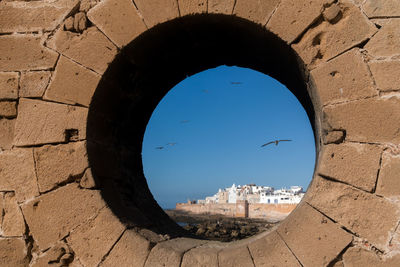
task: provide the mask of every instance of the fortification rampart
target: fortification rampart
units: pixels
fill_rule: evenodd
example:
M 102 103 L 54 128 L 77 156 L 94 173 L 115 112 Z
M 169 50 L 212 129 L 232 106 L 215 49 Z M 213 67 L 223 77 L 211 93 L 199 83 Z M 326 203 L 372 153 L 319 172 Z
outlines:
M 400 179 L 400 82 L 400 6 L 398 0 L 103 0 L 42 0 L 34 1 L 2 0 L 0 8 L 0 266 L 147 266 L 220 266 L 400 266 Z M 152 112 L 168 90 L 188 76 L 224 64 L 251 68 L 271 76 L 287 86 L 303 105 L 313 126 L 316 143 L 317 159 L 313 180 L 299 206 L 271 233 L 232 244 L 222 244 L 189 238 L 160 208 L 148 190 L 141 160 L 143 134 Z
M 248 203 L 247 212 L 248 216 L 244 216 L 238 209 L 237 204 L 233 203 L 225 203 L 221 204 L 215 203 L 199 204 L 181 203 L 176 204 L 176 210 L 184 211 L 196 214 L 218 214 L 233 217 L 246 217 L 253 218 L 276 219 L 280 219 L 284 218 L 292 211 L 296 208 L 297 204 L 272 204 L 252 203 Z

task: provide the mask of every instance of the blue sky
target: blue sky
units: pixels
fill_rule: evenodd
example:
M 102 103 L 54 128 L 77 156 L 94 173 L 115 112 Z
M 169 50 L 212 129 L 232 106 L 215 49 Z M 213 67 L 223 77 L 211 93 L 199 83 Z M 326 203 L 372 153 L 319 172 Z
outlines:
M 214 69 L 210 69 L 187 78 L 175 86 L 162 100 L 153 113 L 146 130 L 143 143 L 142 154 L 144 172 L 154 197 L 163 208 L 173 208 L 176 202 L 186 202 L 188 198 L 197 199 L 216 193 L 218 189 L 228 187 L 234 184 L 248 184 L 267 185 L 277 188 L 294 185 L 307 187 L 312 178 L 315 161 L 315 144 L 311 126 L 305 111 L 297 99 L 286 87 L 267 75 L 245 68 L 221 66 Z M 260 148 L 262 144 L 275 139 L 292 139 L 292 142 L 285 142 Z M 155 149 L 161 146 L 165 149 Z M 242 82 L 237 84 L 231 82 Z

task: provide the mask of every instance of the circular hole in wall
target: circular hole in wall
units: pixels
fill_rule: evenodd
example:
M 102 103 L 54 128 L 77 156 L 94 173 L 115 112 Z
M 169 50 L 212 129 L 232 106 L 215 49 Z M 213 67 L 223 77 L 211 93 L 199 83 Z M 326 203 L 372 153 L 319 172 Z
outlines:
M 244 238 L 268 230 L 287 217 L 302 199 L 312 178 L 315 164 L 315 145 L 313 131 L 307 115 L 297 98 L 283 85 L 269 76 L 247 68 L 220 66 L 202 72 L 187 78 L 172 88 L 160 102 L 150 118 L 144 137 L 142 152 L 143 170 L 153 196 L 170 217 L 185 229 L 202 238 L 224 241 L 230 241 Z
M 158 204 L 149 189 L 143 170 L 142 153 L 143 143 L 146 127 L 155 109 L 163 98 L 176 85 L 194 74 L 221 66 L 237 66 L 258 71 L 258 75 L 269 75 L 287 87 L 304 108 L 309 118 L 315 134 L 317 152 L 319 144 L 319 126 L 313 104 L 313 88 L 307 87 L 306 78 L 301 62 L 292 48 L 273 34 L 256 24 L 236 17 L 220 15 L 197 15 L 180 18 L 158 25 L 148 30 L 122 49 L 103 75 L 90 104 L 87 127 L 87 142 L 89 163 L 97 186 L 107 204 L 121 221 L 131 227 L 148 230 L 159 235 L 166 235 L 170 237 L 190 235 L 175 223 Z M 273 149 L 280 149 L 296 143 L 298 139 L 281 145 L 261 148 L 262 144 L 272 139 L 284 138 L 293 139 L 293 135 L 285 136 L 263 133 L 259 140 L 254 140 L 254 151 L 263 157 Z M 230 83 L 244 81 L 240 77 L 224 81 L 228 89 L 240 91 L 245 86 L 250 84 L 251 80 L 241 84 Z M 168 145 L 171 149 L 184 147 L 180 140 L 158 140 L 153 146 L 165 146 L 169 143 L 177 142 L 176 146 Z M 209 87 L 200 89 L 198 98 L 212 96 L 211 88 L 218 90 L 224 87 Z M 193 118 L 180 117 L 177 123 L 183 127 L 193 127 L 194 123 L 180 124 L 181 121 L 189 120 Z M 236 175 L 231 178 L 251 178 L 251 172 L 240 175 Z M 265 97 L 272 104 L 277 105 L 271 97 Z M 230 149 L 234 150 L 236 144 L 231 144 Z M 246 122 L 238 127 L 245 128 Z M 200 90 L 210 90 L 209 94 Z M 290 165 L 281 169 L 291 169 Z M 221 183 L 220 187 L 230 186 Z M 236 181 L 242 185 L 247 182 Z M 253 148 L 253 144 L 248 144 L 249 148 Z M 253 94 L 243 94 L 247 97 Z

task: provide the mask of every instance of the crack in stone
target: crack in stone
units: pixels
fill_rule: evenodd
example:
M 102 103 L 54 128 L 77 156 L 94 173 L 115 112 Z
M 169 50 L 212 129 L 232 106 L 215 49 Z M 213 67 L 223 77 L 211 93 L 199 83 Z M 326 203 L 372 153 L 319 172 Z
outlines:
M 256 266 L 255 263 L 254 259 L 252 255 L 248 246 L 248 244 L 246 247 L 250 256 L 252 262 L 254 267 Z
M 382 151 L 380 155 L 379 166 L 376 176 L 375 186 L 374 187 L 372 191 L 372 193 L 376 193 L 377 185 L 378 185 L 378 181 L 380 173 L 382 166 L 383 155 L 384 151 Z
M 301 267 L 305 267 L 304 266 L 300 261 L 298 258 L 291 249 L 283 238 L 279 232 L 280 231 L 276 231 L 277 234 L 281 239 L 285 245 L 295 258 L 298 262 Z
M 329 180 L 327 181 L 335 182 L 339 183 L 344 184 L 358 190 L 371 194 L 373 194 L 373 192 L 369 191 L 363 189 L 348 183 L 337 179 L 338 178 L 331 177 L 327 175 L 321 174 L 323 173 L 318 172 L 317 175 L 318 175 L 324 179 Z
M 107 253 L 103 256 L 99 264 L 97 265 L 99 266 L 104 262 L 111 252 L 116 245 L 120 240 L 124 234 L 128 229 L 126 227 L 125 229 L 117 239 L 115 243 L 111 246 Z

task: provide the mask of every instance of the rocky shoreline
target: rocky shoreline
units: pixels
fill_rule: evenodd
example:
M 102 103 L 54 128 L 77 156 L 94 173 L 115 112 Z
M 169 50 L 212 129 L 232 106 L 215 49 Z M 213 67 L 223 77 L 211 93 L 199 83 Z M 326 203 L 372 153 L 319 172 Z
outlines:
M 217 241 L 228 242 L 243 239 L 257 234 L 269 230 L 279 222 L 272 222 L 262 219 L 229 217 L 227 216 L 211 214 L 196 214 L 183 211 L 173 210 L 164 210 L 168 215 L 183 228 L 189 232 L 203 239 L 213 240 Z

